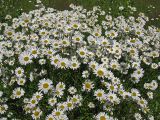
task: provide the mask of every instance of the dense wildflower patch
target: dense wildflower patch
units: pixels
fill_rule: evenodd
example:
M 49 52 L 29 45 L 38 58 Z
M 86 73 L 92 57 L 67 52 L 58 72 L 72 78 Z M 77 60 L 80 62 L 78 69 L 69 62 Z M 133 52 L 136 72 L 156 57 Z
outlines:
M 0 71 L 1 75 L 0 88 L 0 111 L 1 119 L 10 118 L 30 120 L 32 119 L 49 120 L 76 120 L 81 119 L 86 120 L 90 120 L 94 119 L 99 120 L 113 120 L 120 119 L 117 114 L 118 107 L 126 102 L 127 109 L 132 118 L 137 120 L 150 118 L 150 119 L 154 119 L 153 113 L 149 106 L 149 102 L 154 100 L 154 95 L 158 93 L 153 91 L 158 90 L 158 75 L 160 75 L 158 70 L 160 65 L 159 59 L 160 47 L 160 30 L 153 26 L 146 26 L 146 22 L 150 19 L 141 12 L 137 18 L 131 16 L 127 18 L 123 16 L 119 16 L 115 18 L 110 15 L 108 15 L 98 7 L 95 7 L 90 11 L 78 6 L 71 5 L 71 10 L 58 11 L 57 9 L 41 7 L 28 13 L 23 13 L 18 18 L 8 19 L 8 22 L 4 23 L 0 23 L 0 29 L 1 33 L 0 38 Z M 155 79 L 150 79 L 147 74 L 149 70 L 155 71 Z M 99 17 L 105 18 L 100 22 Z M 123 117 L 128 116 L 124 114 Z

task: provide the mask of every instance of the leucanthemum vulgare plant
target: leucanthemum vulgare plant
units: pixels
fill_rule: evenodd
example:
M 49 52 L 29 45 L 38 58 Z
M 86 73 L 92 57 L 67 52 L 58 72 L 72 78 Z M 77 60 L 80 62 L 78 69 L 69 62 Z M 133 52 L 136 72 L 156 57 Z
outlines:
M 0 119 L 11 119 L 30 120 L 34 119 L 39 120 L 108 120 L 125 119 L 130 120 L 134 119 L 138 120 L 143 119 L 154 119 L 153 108 L 150 108 L 150 103 L 154 100 L 157 95 L 158 85 L 159 66 L 160 30 L 153 26 L 146 27 L 146 23 L 150 19 L 141 13 L 137 18 L 131 16 L 127 18 L 123 16 L 119 16 L 115 18 L 107 14 L 98 7 L 94 7 L 93 10 L 88 11 L 80 6 L 70 5 L 71 10 L 59 11 L 55 9 L 42 7 L 38 9 L 25 13 L 16 18 L 10 19 L 6 22 L 0 24 L 0 66 L 1 75 L 0 86 Z M 154 79 L 150 79 L 150 71 L 155 71 Z M 99 22 L 99 17 L 105 18 Z

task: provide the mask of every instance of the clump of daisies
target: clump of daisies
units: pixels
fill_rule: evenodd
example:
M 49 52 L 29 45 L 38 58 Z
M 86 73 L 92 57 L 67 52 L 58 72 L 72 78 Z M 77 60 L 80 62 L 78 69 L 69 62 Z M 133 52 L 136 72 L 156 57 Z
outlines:
M 129 112 L 130 116 L 138 120 L 151 116 L 153 112 L 150 106 L 150 102 L 154 100 L 154 96 L 157 94 L 159 74 L 158 70 L 160 66 L 159 58 L 160 60 L 160 29 L 153 26 L 146 27 L 146 23 L 150 20 L 141 12 L 137 18 L 131 16 L 127 18 L 123 16 L 119 16 L 115 18 L 107 14 L 98 7 L 94 7 L 93 10 L 88 11 L 80 6 L 76 6 L 72 4 L 70 6 L 72 10 L 59 11 L 55 9 L 42 7 L 27 13 L 23 13 L 17 18 L 10 19 L 4 23 L 0 23 L 0 74 L 1 78 L 0 85 L 0 116 L 7 118 L 22 119 L 25 115 L 29 119 L 53 120 L 84 119 L 109 120 L 123 119 L 117 114 L 122 114 L 116 111 L 123 111 L 123 107 L 118 107 L 125 103 L 131 106 L 127 107 L 125 112 Z M 100 15 L 106 18 L 101 21 L 99 19 Z M 152 80 L 150 73 L 154 72 L 154 77 Z M 127 115 L 122 116 L 127 119 Z M 152 116 L 153 118 L 157 116 Z

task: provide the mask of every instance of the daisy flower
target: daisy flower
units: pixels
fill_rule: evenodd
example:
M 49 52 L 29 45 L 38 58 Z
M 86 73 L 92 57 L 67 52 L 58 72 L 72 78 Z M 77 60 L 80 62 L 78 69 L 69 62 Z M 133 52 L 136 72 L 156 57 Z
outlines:
M 63 96 L 64 92 L 63 90 L 57 89 L 55 91 L 55 96 L 61 98 Z
M 81 35 L 76 35 L 72 37 L 74 43 L 80 43 L 83 39 Z
M 57 98 L 53 97 L 54 98 L 49 98 L 48 100 L 48 104 L 52 106 L 54 106 L 57 102 Z
M 59 55 L 55 55 L 57 56 L 54 56 L 50 58 L 51 60 L 51 64 L 55 66 L 58 66 L 59 63 L 61 58 Z
M 84 78 L 88 78 L 90 74 L 88 73 L 90 72 L 86 70 L 82 72 L 82 77 Z
M 77 29 L 80 27 L 80 24 L 75 22 L 73 23 L 72 24 L 72 28 Z
M 89 102 L 88 107 L 91 108 L 95 108 L 95 104 L 93 102 Z
M 46 94 L 53 86 L 52 85 L 52 81 L 48 79 L 47 79 L 43 78 L 45 79 L 40 80 L 38 86 L 38 90 L 39 90 L 45 93 Z
M 46 60 L 44 59 L 40 59 L 39 62 L 40 65 L 44 65 L 46 62 Z
M 135 113 L 134 116 L 136 120 L 142 120 L 142 118 L 141 114 L 137 113 Z
M 65 84 L 63 82 L 59 82 L 56 86 L 56 89 L 63 90 L 65 89 Z
M 39 101 L 40 100 L 43 98 L 43 94 L 41 92 L 37 92 L 33 94 L 33 98 L 34 98 Z
M 8 109 L 8 105 L 4 104 L 0 105 L 0 114 L 4 114 L 7 110 Z
M 78 91 L 77 90 L 76 88 L 72 86 L 73 87 L 69 87 L 68 91 L 70 94 L 74 94 Z
M 45 120 L 56 120 L 54 116 L 51 114 L 49 116 L 48 114 Z
M 92 61 L 89 63 L 89 67 L 94 70 L 96 67 L 97 65 L 98 67 L 98 63 L 96 61 Z
M 42 36 L 46 36 L 48 34 L 47 30 L 43 29 L 42 28 L 39 32 L 40 35 Z
M 95 30 L 92 32 L 93 36 L 98 37 L 102 36 L 101 35 L 101 31 L 102 30 L 98 29 L 96 30 Z
M 54 109 L 52 112 L 53 116 L 57 119 L 60 119 L 63 114 L 64 114 L 62 110 L 58 109 Z
M 35 104 L 39 104 L 38 103 L 37 99 L 33 98 L 29 101 L 29 102 L 32 107 L 35 107 L 37 105 Z
M 86 48 L 79 48 L 77 51 L 77 52 L 81 58 L 86 58 L 87 56 L 87 52 Z
M 137 78 L 142 78 L 144 74 L 144 70 L 141 68 L 137 68 L 136 72 L 135 70 L 133 74 L 135 74 L 135 76 L 139 77 Z
M 17 84 L 20 85 L 24 85 L 26 81 L 26 79 L 24 78 L 20 78 L 17 80 Z
M 73 98 L 72 96 L 71 101 L 75 104 L 79 104 L 82 99 L 82 96 L 78 95 L 73 95 Z
M 112 30 L 110 32 L 109 30 L 109 35 L 111 39 L 112 39 L 118 36 L 118 33 L 116 31 Z
M 136 89 L 132 88 L 131 91 L 131 96 L 132 98 L 137 100 L 138 98 L 139 100 L 140 95 L 139 91 Z
M 68 100 L 66 103 L 66 106 L 69 111 L 74 109 L 74 105 L 72 101 Z
M 62 60 L 61 58 L 58 64 L 58 67 L 62 69 L 65 69 L 69 67 L 69 63 L 70 63 L 68 59 L 64 58 Z
M 149 99 L 153 99 L 153 92 L 147 92 L 147 95 Z
M 118 62 L 114 60 L 113 59 L 110 63 L 110 68 L 117 70 L 121 67 L 120 66 Z
M 83 90 L 88 91 L 89 92 L 92 88 L 93 90 L 94 86 L 93 82 L 92 82 L 88 80 L 84 82 L 83 85 Z
M 96 116 L 96 120 L 115 120 L 113 118 L 108 116 L 105 112 L 101 112 Z
M 96 74 L 96 76 L 104 78 L 105 77 L 107 72 L 105 68 L 101 66 L 96 66 L 95 71 L 94 69 L 94 74 Z
M 108 90 L 110 91 L 117 92 L 118 88 L 118 86 L 113 84 L 109 84 L 109 83 L 106 85 Z
M 21 98 L 24 94 L 25 92 L 22 88 L 18 87 L 19 88 L 15 88 L 13 91 L 13 96 L 16 98 Z
M 29 54 L 31 53 L 29 53 L 25 51 L 26 52 L 22 52 L 19 56 L 19 61 L 21 65 L 26 65 L 32 62 L 32 56 Z
M 61 102 L 57 103 L 57 108 L 63 111 L 67 110 L 67 107 L 66 102 L 60 103 Z
M 105 99 L 106 95 L 104 91 L 105 90 L 99 89 L 94 92 L 94 97 L 95 95 L 96 99 L 100 100 L 100 101 Z
M 24 71 L 22 67 L 19 67 L 15 69 L 15 73 L 17 77 L 22 77 L 24 73 Z
M 70 67 L 70 68 L 74 70 L 80 67 L 80 63 L 76 60 L 72 61 L 71 60 Z
M 30 49 L 31 55 L 35 58 L 37 58 L 39 53 L 39 49 L 35 47 L 33 47 Z
M 42 114 L 42 111 L 38 108 L 32 112 L 32 118 L 35 119 L 35 120 L 40 118 Z
M 69 42 L 68 38 L 66 38 L 62 40 L 61 43 L 62 46 L 66 47 L 70 45 L 70 40 Z
M 145 99 L 141 98 L 138 100 L 138 104 L 142 107 L 146 107 L 148 103 Z

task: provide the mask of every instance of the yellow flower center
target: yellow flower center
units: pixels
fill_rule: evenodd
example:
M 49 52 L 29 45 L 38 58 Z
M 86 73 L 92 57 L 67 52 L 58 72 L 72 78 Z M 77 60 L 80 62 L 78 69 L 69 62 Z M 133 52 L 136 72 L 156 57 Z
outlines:
M 65 67 L 66 65 L 66 63 L 65 62 L 61 62 L 61 66 Z
M 52 98 L 51 103 L 54 103 L 56 101 L 53 99 Z
M 144 101 L 142 100 L 139 102 L 142 104 L 144 104 Z
M 137 42 L 133 39 L 129 41 L 132 43 L 134 43 Z
M 35 116 L 39 116 L 39 112 L 37 111 L 35 112 L 34 113 Z
M 65 41 L 62 42 L 63 44 L 67 44 L 67 42 Z
M 88 89 L 92 88 L 91 87 L 91 84 L 89 83 L 85 83 L 85 87 Z
M 6 33 L 10 36 L 12 35 L 12 32 L 10 32 Z
M 76 38 L 76 41 L 80 41 L 80 38 Z
M 81 55 L 85 55 L 85 52 L 81 51 L 80 54 Z
M 58 110 L 55 114 L 56 116 L 60 116 L 60 112 Z
M 44 43 L 48 43 L 48 40 L 44 40 Z
M 29 57 L 27 56 L 25 56 L 24 59 L 24 61 L 29 61 Z
M 52 54 L 52 51 L 48 51 L 48 54 Z
M 67 105 L 68 107 L 72 107 L 72 103 L 67 103 Z
M 132 96 L 136 96 L 136 93 L 134 92 L 133 91 Z
M 37 101 L 34 100 L 32 100 L 31 103 L 33 104 Z
M 98 97 L 102 97 L 102 93 L 98 93 L 97 95 Z
M 114 90 L 114 86 L 110 86 L 110 89 L 113 90 Z
M 33 49 L 32 54 L 37 54 L 37 52 L 38 51 L 34 50 Z
M 72 66 L 75 67 L 78 65 L 75 63 L 73 63 Z
M 73 102 L 77 102 L 77 99 L 75 98 L 72 99 Z
M 91 68 L 94 69 L 95 67 L 94 63 L 93 65 L 92 63 Z
M 17 91 L 16 94 L 17 95 L 21 95 L 21 91 Z
M 38 99 L 41 97 L 38 95 L 35 97 Z
M 117 67 L 114 63 L 114 65 L 112 65 L 112 68 L 115 69 Z
M 53 118 L 49 118 L 48 120 L 53 120 Z
M 1 106 L 0 107 L 0 111 L 4 111 L 5 109 L 5 107 Z
M 46 32 L 42 32 L 40 33 L 44 35 L 45 33 Z
M 95 36 L 99 36 L 99 33 L 95 33 Z
M 79 26 L 76 24 L 74 24 L 73 27 L 76 28 Z
M 113 99 L 113 96 L 110 96 L 110 99 Z
M 63 110 L 65 107 L 62 105 L 59 107 Z
M 104 117 L 106 116 L 102 116 L 101 115 L 100 120 L 108 120 Z
M 48 83 L 44 83 L 43 86 L 43 88 L 48 88 L 49 86 L 49 84 Z
M 22 73 L 21 70 L 18 70 L 18 74 L 21 74 Z
M 98 76 L 103 76 L 104 74 L 105 73 L 101 70 L 98 70 L 97 72 Z
M 54 63 L 56 63 L 60 60 L 56 59 L 55 58 Z
M 111 36 L 115 36 L 115 33 L 111 33 Z

